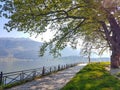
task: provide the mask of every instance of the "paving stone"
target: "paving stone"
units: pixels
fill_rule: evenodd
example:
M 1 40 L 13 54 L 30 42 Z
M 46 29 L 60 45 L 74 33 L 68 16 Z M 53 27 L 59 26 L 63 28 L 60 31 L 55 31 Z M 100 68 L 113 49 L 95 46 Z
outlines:
M 66 69 L 67 70 L 60 71 L 54 74 L 52 74 L 48 76 L 46 76 L 42 78 L 29 82 L 23 85 L 16 86 L 12 88 L 6 90 L 58 90 L 64 86 L 65 85 L 67 85 L 65 84 L 71 80 L 71 78 L 73 78 L 78 71 L 83 68 L 86 64 L 82 65 L 84 64 L 80 64 L 80 65 L 70 68 Z

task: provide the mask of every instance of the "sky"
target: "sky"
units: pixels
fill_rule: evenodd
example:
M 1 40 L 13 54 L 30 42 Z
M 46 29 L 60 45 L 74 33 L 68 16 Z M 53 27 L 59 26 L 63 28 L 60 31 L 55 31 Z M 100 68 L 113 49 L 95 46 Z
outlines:
M 10 32 L 6 32 L 8 31 L 4 29 L 4 24 L 8 22 L 8 20 L 2 17 L 1 19 L 0 17 L 0 37 L 7 37 L 20 38 L 28 38 L 39 42 L 48 41 L 50 41 L 48 40 L 52 38 L 52 34 L 49 29 L 46 33 L 44 33 L 43 35 L 39 35 L 36 39 L 36 35 L 34 35 L 30 36 L 28 33 L 24 33 L 19 31 L 19 32 L 15 30 L 14 30 Z M 41 39 L 42 37 L 43 39 L 44 40 Z
M 14 30 L 8 33 L 7 30 L 4 29 L 4 24 L 7 23 L 8 20 L 2 17 L 1 19 L 0 17 L 0 37 L 16 37 L 14 38 L 21 37 L 27 37 L 25 38 L 29 37 L 29 34 L 25 34 L 22 32 L 18 32 Z
M 6 37 L 10 38 L 8 37 L 19 38 L 27 38 L 31 39 L 35 41 L 41 42 L 45 41 L 49 41 L 50 38 L 52 38 L 52 34 L 49 29 L 45 34 L 41 35 L 36 38 L 35 37 L 37 36 L 33 35 L 31 38 L 30 35 L 27 33 L 19 32 L 14 30 L 10 32 L 6 32 L 8 31 L 4 29 L 4 24 L 7 23 L 8 20 L 4 18 L 0 18 L 0 38 L 2 37 Z M 110 56 L 110 52 L 106 51 L 101 57 L 109 57 Z M 98 57 L 100 56 L 94 55 L 94 57 Z M 80 50 L 80 47 L 77 49 Z M 42 37 L 43 39 L 44 40 L 41 39 Z

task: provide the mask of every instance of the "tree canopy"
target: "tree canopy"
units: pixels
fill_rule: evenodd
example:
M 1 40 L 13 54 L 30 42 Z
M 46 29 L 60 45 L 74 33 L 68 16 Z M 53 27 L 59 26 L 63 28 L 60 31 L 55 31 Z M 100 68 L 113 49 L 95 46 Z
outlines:
M 106 46 L 109 46 L 112 51 L 113 51 L 114 46 L 116 46 L 120 44 L 120 42 L 118 42 L 120 36 L 120 32 L 118 32 L 120 15 L 119 6 L 119 0 L 0 0 L 1 2 L 0 15 L 5 17 L 9 19 L 9 22 L 5 24 L 5 28 L 9 31 L 13 30 L 14 29 L 18 31 L 22 31 L 24 32 L 41 34 L 47 31 L 46 27 L 49 26 L 50 29 L 55 32 L 54 37 L 50 42 L 46 42 L 41 49 L 41 55 L 43 54 L 47 46 L 51 47 L 50 48 L 50 53 L 52 53 L 57 56 L 56 52 L 58 52 L 62 49 L 65 48 L 68 43 L 74 48 L 76 48 L 77 43 L 79 42 L 79 38 L 85 39 L 87 38 L 91 39 L 89 41 L 94 48 L 98 48 Z

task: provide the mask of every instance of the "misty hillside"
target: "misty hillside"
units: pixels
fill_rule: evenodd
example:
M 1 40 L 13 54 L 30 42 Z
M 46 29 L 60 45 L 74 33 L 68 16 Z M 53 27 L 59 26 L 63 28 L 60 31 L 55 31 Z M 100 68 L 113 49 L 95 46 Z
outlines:
M 38 56 L 39 50 L 39 48 L 42 43 L 36 42 L 29 39 L 21 38 L 0 38 L 0 57 L 12 57 L 22 59 L 31 59 L 29 58 L 37 59 L 39 55 Z
M 0 38 L 0 58 L 9 57 L 11 57 L 21 59 L 36 59 L 45 58 L 49 59 L 53 57 L 48 54 L 50 53 L 46 53 L 44 57 L 39 57 L 39 49 L 42 44 L 41 42 L 37 42 L 29 39 L 23 38 Z M 79 55 L 79 51 L 78 50 L 74 50 L 68 47 L 66 48 L 61 52 L 62 56 L 70 56 L 77 55 L 75 56 Z

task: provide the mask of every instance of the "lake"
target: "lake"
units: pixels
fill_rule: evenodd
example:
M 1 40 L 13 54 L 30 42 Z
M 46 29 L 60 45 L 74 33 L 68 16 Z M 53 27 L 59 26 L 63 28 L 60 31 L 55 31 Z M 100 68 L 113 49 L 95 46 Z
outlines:
M 25 70 L 39 68 L 45 66 L 46 67 L 51 66 L 55 66 L 69 64 L 77 63 L 82 62 L 87 62 L 87 60 L 79 59 L 81 60 L 62 60 L 57 59 L 53 60 L 20 60 L 6 61 L 0 61 L 0 73 L 1 71 L 5 73 L 7 72 L 11 72 Z M 105 61 L 109 61 L 109 59 L 100 59 L 102 60 L 97 59 L 93 59 L 90 61 L 96 62 Z
M 17 60 L 19 61 L 15 60 L 17 61 L 0 61 L 0 71 L 5 72 L 3 73 L 16 71 L 25 70 L 39 68 L 45 66 L 45 67 L 52 66 L 63 65 L 67 64 L 76 63 L 80 62 L 80 60 L 21 60 L 23 61 Z

